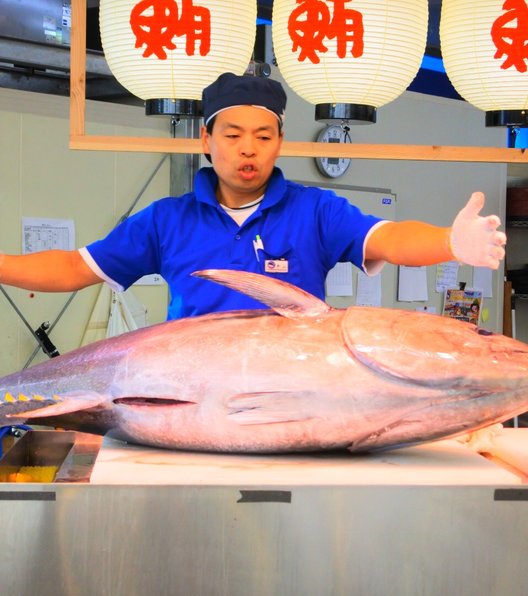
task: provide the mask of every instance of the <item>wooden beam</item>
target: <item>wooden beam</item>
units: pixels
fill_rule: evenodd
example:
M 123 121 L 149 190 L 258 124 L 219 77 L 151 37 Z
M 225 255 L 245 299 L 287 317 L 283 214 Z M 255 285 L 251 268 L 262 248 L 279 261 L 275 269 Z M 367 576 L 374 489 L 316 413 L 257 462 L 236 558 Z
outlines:
M 72 0 L 72 7 L 71 34 L 70 58 L 70 140 L 74 137 L 85 135 L 85 112 L 86 88 L 86 0 Z
M 503 328 L 502 333 L 509 337 L 513 337 L 513 313 L 512 309 L 513 303 L 512 297 L 513 297 L 512 285 L 512 281 L 505 281 L 504 284 L 503 309 Z
M 169 138 L 155 137 L 102 136 L 88 135 L 70 135 L 70 149 L 109 151 L 138 152 L 180 153 L 193 154 L 198 154 L 202 153 L 201 139 Z
M 332 144 L 313 142 L 290 142 L 284 141 L 280 156 L 289 157 L 343 157 L 347 158 L 429 161 L 468 162 L 490 162 L 528 163 L 528 153 L 520 149 L 508 149 L 491 147 L 406 145 L 360 144 L 350 143 Z M 70 148 L 74 149 L 108 151 L 177 153 L 202 154 L 201 140 L 197 139 L 178 139 L 158 137 L 138 137 L 79 135 L 71 134 L 70 139 Z
M 100 136 L 85 134 L 86 70 L 86 0 L 72 0 L 71 58 L 70 77 L 70 148 L 79 150 L 184 153 L 194 154 L 202 152 L 200 139 L 179 139 L 156 137 Z M 432 161 L 464 162 L 528 163 L 528 150 L 494 147 L 376 144 L 301 142 L 283 141 L 281 155 L 287 157 L 341 157 L 357 159 Z

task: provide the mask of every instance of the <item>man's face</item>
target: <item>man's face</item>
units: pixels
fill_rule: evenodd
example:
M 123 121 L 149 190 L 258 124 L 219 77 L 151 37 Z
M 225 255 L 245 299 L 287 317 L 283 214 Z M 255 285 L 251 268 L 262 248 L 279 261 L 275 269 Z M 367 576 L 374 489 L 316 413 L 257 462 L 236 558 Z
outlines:
M 283 136 L 280 132 L 277 118 L 274 114 L 263 109 L 250 106 L 238 106 L 221 111 L 216 117 L 212 132 L 208 134 L 204 127 L 202 131 L 202 144 L 204 153 L 209 154 L 214 168 L 219 178 L 219 200 L 228 206 L 235 207 L 256 199 L 263 194 L 277 158 L 279 154 Z

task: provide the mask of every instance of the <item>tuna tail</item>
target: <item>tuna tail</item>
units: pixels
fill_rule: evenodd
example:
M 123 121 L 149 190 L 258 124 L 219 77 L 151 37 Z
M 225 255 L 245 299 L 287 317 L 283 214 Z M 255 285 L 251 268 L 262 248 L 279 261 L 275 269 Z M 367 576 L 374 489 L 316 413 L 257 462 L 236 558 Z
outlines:
M 73 392 L 59 396 L 55 395 L 48 397 L 34 394 L 29 396 L 22 394 L 15 396 L 7 391 L 0 400 L 0 426 L 6 426 L 20 423 L 22 421 L 66 414 L 99 406 L 105 402 L 105 397 L 97 393 Z
M 309 293 L 286 282 L 263 275 L 243 271 L 210 269 L 193 272 L 191 275 L 212 281 L 245 294 L 265 304 L 282 316 L 292 319 L 298 319 L 308 317 L 316 318 L 333 310 L 331 306 Z
M 55 404 L 59 398 L 58 396 L 48 397 L 44 397 L 39 395 L 27 396 L 23 394 L 13 394 L 5 391 L 4 395 L 0 394 L 0 426 L 12 426 L 20 423 L 26 419 L 27 413 L 38 409 Z

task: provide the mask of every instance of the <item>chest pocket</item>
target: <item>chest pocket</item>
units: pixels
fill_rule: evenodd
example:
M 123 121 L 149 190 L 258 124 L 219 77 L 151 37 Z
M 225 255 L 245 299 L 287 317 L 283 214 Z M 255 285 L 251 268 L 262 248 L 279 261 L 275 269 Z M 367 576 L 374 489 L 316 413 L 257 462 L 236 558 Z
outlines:
M 265 242 L 264 249 L 259 250 L 260 266 L 261 272 L 274 277 L 294 284 L 299 285 L 301 278 L 300 263 L 295 250 L 289 242 L 269 242 Z

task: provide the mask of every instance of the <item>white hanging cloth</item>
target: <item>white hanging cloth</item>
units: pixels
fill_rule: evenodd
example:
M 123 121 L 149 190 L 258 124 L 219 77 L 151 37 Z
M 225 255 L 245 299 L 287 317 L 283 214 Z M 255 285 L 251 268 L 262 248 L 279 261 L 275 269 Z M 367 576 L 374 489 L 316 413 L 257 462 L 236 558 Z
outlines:
M 143 327 L 147 326 L 147 310 L 129 290 L 125 292 L 119 292 L 112 291 L 112 295 L 111 304 L 107 328 L 106 337 L 111 337 Z
M 102 285 L 80 344 L 82 346 L 110 337 L 148 325 L 147 308 L 137 300 L 130 289 L 122 293 L 114 292 L 106 283 Z
M 105 338 L 107 337 L 107 330 L 110 311 L 112 289 L 106 284 L 102 284 L 83 336 L 80 345 L 83 346 Z

